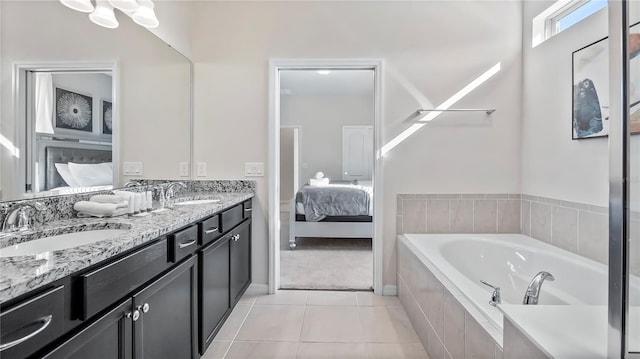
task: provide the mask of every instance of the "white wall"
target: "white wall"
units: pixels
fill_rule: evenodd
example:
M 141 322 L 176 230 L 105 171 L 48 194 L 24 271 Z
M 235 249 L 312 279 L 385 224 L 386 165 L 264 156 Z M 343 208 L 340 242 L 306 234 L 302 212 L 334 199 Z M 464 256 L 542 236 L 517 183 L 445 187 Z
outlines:
M 319 171 L 323 172 L 328 179 L 335 180 L 342 180 L 342 127 L 352 125 L 363 125 L 374 126 L 374 103 L 373 96 L 350 96 L 346 95 L 332 96 L 327 95 L 309 96 L 288 95 L 281 97 L 281 125 L 300 126 L 301 148 L 301 164 L 299 184 L 303 185 Z M 373 89 L 373 80 L 370 85 Z
M 2 15 L 0 34 L 2 47 L 0 51 L 2 62 L 1 74 L 2 100 L 0 134 L 13 144 L 19 144 L 21 139 L 16 137 L 12 97 L 13 64 L 17 62 L 117 62 L 120 70 L 118 91 L 120 102 L 120 161 L 143 161 L 145 178 L 179 179 L 179 162 L 190 160 L 190 62 L 154 35 L 125 16 L 118 16 L 120 27 L 116 29 L 105 29 L 90 22 L 86 15 L 67 8 L 57 1 L 1 1 Z M 15 159 L 4 147 L 0 146 L 3 167 L 1 173 L 4 197 L 12 186 L 12 164 Z
M 193 48 L 195 67 L 195 161 L 208 161 L 209 178 L 243 178 L 245 162 L 267 162 L 268 90 L 268 62 L 270 58 L 384 58 L 386 67 L 384 77 L 385 103 L 384 122 L 385 139 L 389 140 L 412 123 L 408 119 L 417 108 L 434 106 L 444 101 L 497 63 L 502 63 L 501 71 L 457 104 L 456 107 L 494 107 L 498 110 L 488 119 L 483 113 L 441 116 L 387 154 L 384 161 L 384 284 L 395 285 L 396 271 L 395 254 L 396 194 L 404 193 L 520 193 L 520 131 L 522 3 L 514 1 L 442 1 L 435 2 L 197 2 L 194 9 Z M 255 202 L 253 240 L 253 280 L 257 283 L 268 283 L 267 203 L 268 184 L 265 178 L 257 178 L 257 196 Z
M 526 1 L 524 5 L 523 91 L 522 164 L 522 192 L 527 194 L 603 206 L 608 206 L 608 186 L 609 154 L 607 137 L 578 140 L 572 141 L 572 53 L 608 35 L 608 19 L 607 8 L 603 9 L 550 39 L 535 48 L 531 48 L 531 20 L 554 2 L 550 1 Z M 632 156 L 638 156 L 640 145 L 639 136 L 632 136 Z M 637 2 L 631 2 L 632 8 L 631 14 L 632 24 L 640 19 Z M 632 160 L 633 178 L 637 181 L 639 169 L 636 161 Z
M 193 1 L 187 0 L 156 0 L 154 2 L 156 15 L 159 21 L 159 27 L 152 29 L 148 29 L 154 34 L 189 59 L 192 59 L 191 33 L 191 22 L 193 6 Z

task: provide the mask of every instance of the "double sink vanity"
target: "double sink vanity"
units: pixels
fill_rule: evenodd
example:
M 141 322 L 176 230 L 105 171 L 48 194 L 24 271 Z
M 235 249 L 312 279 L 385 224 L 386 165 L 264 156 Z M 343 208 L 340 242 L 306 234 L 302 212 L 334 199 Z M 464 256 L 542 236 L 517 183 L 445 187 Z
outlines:
M 251 221 L 253 189 L 245 188 L 218 192 L 200 192 L 178 198 L 174 208 L 153 212 L 141 217 L 131 216 L 108 218 L 68 218 L 45 223 L 29 231 L 0 235 L 0 355 L 3 359 L 28 358 L 199 358 L 251 282 Z

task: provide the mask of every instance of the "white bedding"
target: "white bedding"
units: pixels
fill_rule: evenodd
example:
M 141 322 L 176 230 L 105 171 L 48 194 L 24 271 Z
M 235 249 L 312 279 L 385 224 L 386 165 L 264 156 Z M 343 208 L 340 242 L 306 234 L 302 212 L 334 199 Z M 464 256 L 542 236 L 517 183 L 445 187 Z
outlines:
M 111 190 L 113 189 L 113 185 L 105 185 L 103 186 L 69 187 L 68 186 L 55 188 L 48 191 L 52 195 L 62 195 L 82 193 Z
M 373 217 L 373 189 L 372 182 L 368 181 L 362 181 L 357 185 L 353 185 L 341 183 L 337 183 L 325 185 L 323 185 L 327 187 L 336 186 L 352 186 L 356 187 L 356 186 L 360 188 L 365 187 L 367 192 L 369 192 L 371 199 L 369 203 L 369 211 L 368 215 Z M 300 201 L 295 203 L 296 210 L 296 214 L 305 215 L 304 209 L 304 205 Z M 295 201 L 295 196 L 294 199 Z

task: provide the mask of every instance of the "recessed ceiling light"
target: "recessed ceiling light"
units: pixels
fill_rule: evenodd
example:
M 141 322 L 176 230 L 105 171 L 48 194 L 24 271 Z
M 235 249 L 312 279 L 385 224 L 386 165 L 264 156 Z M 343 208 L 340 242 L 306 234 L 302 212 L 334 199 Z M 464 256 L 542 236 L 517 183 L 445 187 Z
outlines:
M 317 73 L 323 75 L 327 75 L 331 73 L 331 71 L 329 70 L 318 70 Z

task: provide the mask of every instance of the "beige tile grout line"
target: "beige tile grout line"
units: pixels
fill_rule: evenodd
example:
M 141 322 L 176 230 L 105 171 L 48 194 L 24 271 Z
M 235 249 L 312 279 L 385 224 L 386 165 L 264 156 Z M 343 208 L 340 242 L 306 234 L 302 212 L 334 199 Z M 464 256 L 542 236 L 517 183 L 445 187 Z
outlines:
M 245 323 L 254 306 L 257 299 L 257 297 L 254 297 L 249 309 L 245 315 L 241 323 L 235 333 L 230 343 L 223 356 L 222 355 L 222 359 L 225 359 L 234 343 L 241 329 Z M 246 293 L 246 291 L 244 295 L 243 293 L 243 297 Z

